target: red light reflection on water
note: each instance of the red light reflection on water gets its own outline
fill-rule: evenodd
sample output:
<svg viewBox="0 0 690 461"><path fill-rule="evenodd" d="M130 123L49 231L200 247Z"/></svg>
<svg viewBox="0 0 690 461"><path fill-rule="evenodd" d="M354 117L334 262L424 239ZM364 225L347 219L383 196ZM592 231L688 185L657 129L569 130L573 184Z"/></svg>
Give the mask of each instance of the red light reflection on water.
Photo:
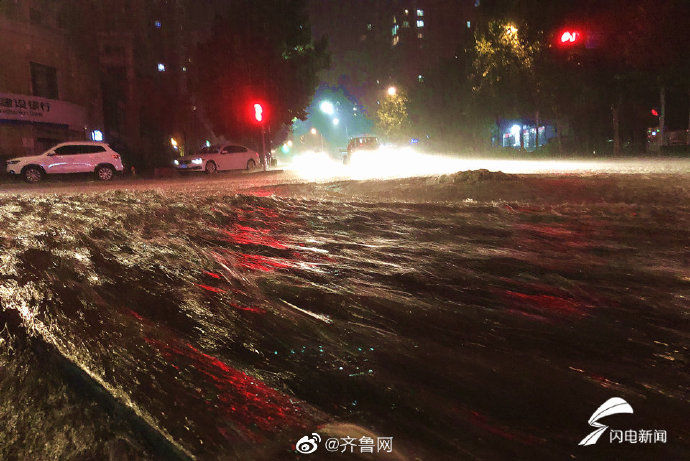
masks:
<svg viewBox="0 0 690 461"><path fill-rule="evenodd" d="M469 411L469 419L474 425L495 435L527 445L533 445L541 441L532 435L509 430L508 428L502 427L495 423L490 421L488 417L476 411Z"/></svg>
<svg viewBox="0 0 690 461"><path fill-rule="evenodd" d="M238 254L237 259L238 265L244 268L266 272L270 272L276 269L284 269L293 267L292 265L284 262L280 259L276 258L272 258L260 255L252 254Z"/></svg>
<svg viewBox="0 0 690 461"><path fill-rule="evenodd" d="M188 373L196 373L197 377L189 381L196 387L205 388L206 392L215 389L212 399L202 399L206 406L205 411L215 413L218 419L217 430L226 438L230 440L250 439L256 441L265 440L268 435L287 431L312 427L315 422L315 415L309 413L301 402L266 385L260 380L230 366L213 356L203 353L191 345L183 343L169 344L150 338L145 338L146 342L157 350L168 362L169 366L184 370ZM200 399L194 390L190 389L182 397L196 399Z"/></svg>
<svg viewBox="0 0 690 461"><path fill-rule="evenodd" d="M224 293L227 291L222 289L206 285L200 284L194 284L197 286L208 291L216 293Z"/></svg>
<svg viewBox="0 0 690 461"><path fill-rule="evenodd" d="M583 316L588 314L582 310L586 305L582 303L569 299L543 294L528 294L506 290L504 295L514 304L518 304L537 311L540 314L551 313L549 314L560 313ZM530 316L535 314L526 314Z"/></svg>
<svg viewBox="0 0 690 461"><path fill-rule="evenodd" d="M258 307L252 307L242 306L235 304L231 303L230 306L238 310L246 311L260 314L264 314L267 312L263 309Z"/></svg>
<svg viewBox="0 0 690 461"><path fill-rule="evenodd" d="M252 189L254 190L242 192L248 195L252 195L262 197L266 197L271 196L275 194L275 191L272 189Z"/></svg>
<svg viewBox="0 0 690 461"><path fill-rule="evenodd" d="M220 230L227 235L230 241L234 243L246 245L260 245L270 247L276 249L285 249L288 247L270 235L270 229L260 228L254 228L235 224L232 230L222 229Z"/></svg>

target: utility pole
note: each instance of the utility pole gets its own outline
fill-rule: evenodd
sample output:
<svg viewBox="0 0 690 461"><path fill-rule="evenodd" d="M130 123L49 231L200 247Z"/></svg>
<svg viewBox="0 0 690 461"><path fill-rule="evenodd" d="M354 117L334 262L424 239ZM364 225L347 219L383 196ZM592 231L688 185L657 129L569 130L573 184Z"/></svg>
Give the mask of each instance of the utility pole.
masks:
<svg viewBox="0 0 690 461"><path fill-rule="evenodd" d="M662 85L660 89L660 101L659 124L659 154L661 154L664 143L665 125L666 100L665 95L665 87Z"/></svg>
<svg viewBox="0 0 690 461"><path fill-rule="evenodd" d="M262 156L263 170L266 171L267 167L266 162L267 164L266 146L265 125L264 123L261 124L262 144Z"/></svg>

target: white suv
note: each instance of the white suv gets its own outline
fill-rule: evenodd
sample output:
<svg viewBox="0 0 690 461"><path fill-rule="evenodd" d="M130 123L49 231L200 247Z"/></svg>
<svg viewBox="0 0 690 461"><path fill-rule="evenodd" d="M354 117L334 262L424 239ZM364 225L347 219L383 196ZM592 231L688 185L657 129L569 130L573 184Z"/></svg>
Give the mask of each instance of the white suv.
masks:
<svg viewBox="0 0 690 461"><path fill-rule="evenodd" d="M32 183L38 182L47 174L86 173L94 173L99 180L111 180L115 173L123 171L123 165L119 154L111 149L106 143L98 142L76 141L62 143L55 146L43 153L35 156L13 158L7 161L7 173L11 175L23 176L26 181Z"/></svg>

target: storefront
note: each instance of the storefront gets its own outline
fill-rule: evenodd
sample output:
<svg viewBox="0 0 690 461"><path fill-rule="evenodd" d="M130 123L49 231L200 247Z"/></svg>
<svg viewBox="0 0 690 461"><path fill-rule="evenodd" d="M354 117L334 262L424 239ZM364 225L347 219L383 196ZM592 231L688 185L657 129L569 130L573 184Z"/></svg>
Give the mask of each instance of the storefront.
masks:
<svg viewBox="0 0 690 461"><path fill-rule="evenodd" d="M0 93L0 157L7 157L32 154L42 152L54 144L67 140L87 139L89 128L87 124L86 109L78 105L64 101L25 95L6 93Z"/></svg>
<svg viewBox="0 0 690 461"><path fill-rule="evenodd" d="M538 128L533 121L527 120L513 120L502 122L499 128L500 132L500 140L494 139L493 144L501 147L519 149L523 146L526 151L533 151L540 147L545 146L550 140L556 136L555 129L551 123L547 122L541 122Z"/></svg>

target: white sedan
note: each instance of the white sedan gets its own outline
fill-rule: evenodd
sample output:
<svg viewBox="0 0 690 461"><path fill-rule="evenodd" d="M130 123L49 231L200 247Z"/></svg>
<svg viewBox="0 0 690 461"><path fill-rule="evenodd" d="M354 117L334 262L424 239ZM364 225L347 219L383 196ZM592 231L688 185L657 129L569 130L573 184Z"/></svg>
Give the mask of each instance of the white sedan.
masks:
<svg viewBox="0 0 690 461"><path fill-rule="evenodd" d="M214 145L204 148L196 154L184 156L174 160L173 163L176 169L181 172L192 171L202 171L212 175L218 171L233 170L251 170L256 168L260 163L260 157L258 153L243 146L236 144L226 144L224 145Z"/></svg>

